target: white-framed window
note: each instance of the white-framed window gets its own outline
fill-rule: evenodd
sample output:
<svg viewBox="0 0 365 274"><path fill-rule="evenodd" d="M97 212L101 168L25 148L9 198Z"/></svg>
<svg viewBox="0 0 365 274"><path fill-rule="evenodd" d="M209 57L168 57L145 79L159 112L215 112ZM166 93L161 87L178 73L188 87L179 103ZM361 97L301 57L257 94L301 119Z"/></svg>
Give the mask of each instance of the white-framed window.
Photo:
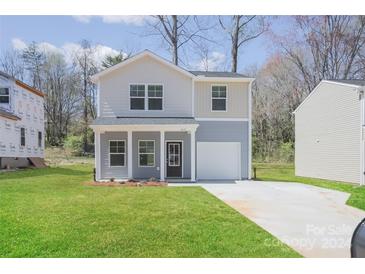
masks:
<svg viewBox="0 0 365 274"><path fill-rule="evenodd" d="M212 111L226 111L227 107L227 86L223 85L213 85L212 88Z"/></svg>
<svg viewBox="0 0 365 274"><path fill-rule="evenodd" d="M180 162L181 154L180 147L181 149L181 143L168 143L168 157L169 155L168 162L168 166L173 167L178 167L182 164Z"/></svg>
<svg viewBox="0 0 365 274"><path fill-rule="evenodd" d="M109 152L110 166L113 167L124 167L125 165L125 150L126 152L125 144L125 140L110 140L109 143Z"/></svg>
<svg viewBox="0 0 365 274"><path fill-rule="evenodd" d="M40 131L38 131L38 147L41 148L42 146L42 132Z"/></svg>
<svg viewBox="0 0 365 274"><path fill-rule="evenodd" d="M141 84L131 84L130 87L130 109L133 110L144 110L145 108L145 85Z"/></svg>
<svg viewBox="0 0 365 274"><path fill-rule="evenodd" d="M148 110L162 110L163 108L163 87L162 85L150 84L152 85L148 85Z"/></svg>
<svg viewBox="0 0 365 274"><path fill-rule="evenodd" d="M140 167L154 167L155 165L155 141L153 140L139 140L138 143L138 163Z"/></svg>
<svg viewBox="0 0 365 274"><path fill-rule="evenodd" d="M22 127L20 129L20 144L21 146L25 146L25 140L26 142L25 137L25 129L26 128Z"/></svg>
<svg viewBox="0 0 365 274"><path fill-rule="evenodd" d="M0 103L3 104L9 104L10 102L10 89L7 87L0 87Z"/></svg>

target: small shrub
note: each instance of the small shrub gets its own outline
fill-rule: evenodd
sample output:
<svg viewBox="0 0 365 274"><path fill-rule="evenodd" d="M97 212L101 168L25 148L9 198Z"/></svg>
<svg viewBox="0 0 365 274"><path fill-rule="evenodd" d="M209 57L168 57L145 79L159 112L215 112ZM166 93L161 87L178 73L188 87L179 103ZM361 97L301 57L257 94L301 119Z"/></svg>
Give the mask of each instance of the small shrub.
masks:
<svg viewBox="0 0 365 274"><path fill-rule="evenodd" d="M83 151L83 147L82 149L83 144L82 140L82 136L75 136L71 135L66 138L64 142L64 147L65 149L70 151L73 156L81 156Z"/></svg>

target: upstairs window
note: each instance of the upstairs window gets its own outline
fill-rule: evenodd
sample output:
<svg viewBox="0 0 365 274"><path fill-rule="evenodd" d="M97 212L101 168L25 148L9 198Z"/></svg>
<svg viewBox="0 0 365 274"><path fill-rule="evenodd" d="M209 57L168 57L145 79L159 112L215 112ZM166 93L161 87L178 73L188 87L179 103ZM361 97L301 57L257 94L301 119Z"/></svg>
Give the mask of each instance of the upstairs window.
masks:
<svg viewBox="0 0 365 274"><path fill-rule="evenodd" d="M20 142L21 146L25 146L25 128L22 127L20 130Z"/></svg>
<svg viewBox="0 0 365 274"><path fill-rule="evenodd" d="M133 110L144 110L145 108L145 85L130 85L130 109Z"/></svg>
<svg viewBox="0 0 365 274"><path fill-rule="evenodd" d="M217 86L212 86L212 111L226 111L227 106L226 105L227 97L227 93L226 91L227 87L225 86L221 86L215 85Z"/></svg>
<svg viewBox="0 0 365 274"><path fill-rule="evenodd" d="M125 165L125 141L123 140L113 140L109 141L109 148L110 162L110 166L113 167L124 167Z"/></svg>
<svg viewBox="0 0 365 274"><path fill-rule="evenodd" d="M9 88L0 87L0 103L9 104L10 100Z"/></svg>
<svg viewBox="0 0 365 274"><path fill-rule="evenodd" d="M163 108L163 86L161 85L148 85L148 109L151 110L162 110Z"/></svg>

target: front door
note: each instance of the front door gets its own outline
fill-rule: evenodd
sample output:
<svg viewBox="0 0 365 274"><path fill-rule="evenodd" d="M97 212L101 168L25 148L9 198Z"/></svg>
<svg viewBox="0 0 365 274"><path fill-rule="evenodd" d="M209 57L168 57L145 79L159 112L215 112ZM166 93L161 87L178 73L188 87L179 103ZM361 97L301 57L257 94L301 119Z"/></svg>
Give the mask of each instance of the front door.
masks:
<svg viewBox="0 0 365 274"><path fill-rule="evenodd" d="M181 178L182 176L182 142L177 142L173 141L175 142L167 142L166 144L167 158L166 156L167 162L167 173L166 177L175 178Z"/></svg>

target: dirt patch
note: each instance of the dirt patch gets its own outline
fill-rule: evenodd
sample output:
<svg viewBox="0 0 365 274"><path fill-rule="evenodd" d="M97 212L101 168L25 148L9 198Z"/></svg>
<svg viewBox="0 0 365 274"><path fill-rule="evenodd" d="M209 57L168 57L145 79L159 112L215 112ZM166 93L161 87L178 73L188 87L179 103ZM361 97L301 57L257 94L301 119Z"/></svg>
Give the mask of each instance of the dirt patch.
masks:
<svg viewBox="0 0 365 274"><path fill-rule="evenodd" d="M158 182L160 181L126 181L124 182L109 181L105 182L88 182L84 183L87 185L98 186L117 187L164 187L168 185L168 183L164 181Z"/></svg>

